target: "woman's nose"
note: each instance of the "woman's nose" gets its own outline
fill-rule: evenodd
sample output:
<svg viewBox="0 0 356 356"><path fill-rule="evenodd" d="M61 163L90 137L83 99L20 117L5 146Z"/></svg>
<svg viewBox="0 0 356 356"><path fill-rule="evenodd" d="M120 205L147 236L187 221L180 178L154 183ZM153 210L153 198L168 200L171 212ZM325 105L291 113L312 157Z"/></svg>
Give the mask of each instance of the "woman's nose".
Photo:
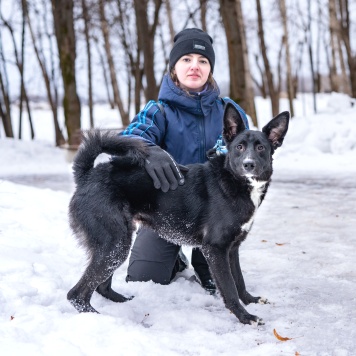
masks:
<svg viewBox="0 0 356 356"><path fill-rule="evenodd" d="M191 61L191 68L198 68L199 63L198 60L194 59Z"/></svg>

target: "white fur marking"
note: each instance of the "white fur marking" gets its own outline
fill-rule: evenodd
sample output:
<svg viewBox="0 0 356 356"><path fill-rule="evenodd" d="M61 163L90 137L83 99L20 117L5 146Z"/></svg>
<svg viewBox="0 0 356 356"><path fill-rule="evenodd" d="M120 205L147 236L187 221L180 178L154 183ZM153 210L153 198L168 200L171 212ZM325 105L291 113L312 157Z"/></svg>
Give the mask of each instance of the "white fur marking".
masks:
<svg viewBox="0 0 356 356"><path fill-rule="evenodd" d="M102 154L99 154L96 158L94 162L94 167L93 165L94 169L98 164L103 163L109 162L111 156L105 153L100 153Z"/></svg>
<svg viewBox="0 0 356 356"><path fill-rule="evenodd" d="M262 182L256 181L256 180L249 177L248 178L249 182L253 189L252 188L251 195L251 199L257 209L260 204L261 200L261 196L267 182L265 181L260 181Z"/></svg>
<svg viewBox="0 0 356 356"><path fill-rule="evenodd" d="M265 181L260 181L262 182L257 181L250 176L246 175L250 184L252 187L251 195L251 199L255 207L255 211L253 215L251 217L249 221L242 225L241 229L247 232L250 230L254 220L254 216L260 204L261 200L261 196L263 192L263 190L267 182Z"/></svg>

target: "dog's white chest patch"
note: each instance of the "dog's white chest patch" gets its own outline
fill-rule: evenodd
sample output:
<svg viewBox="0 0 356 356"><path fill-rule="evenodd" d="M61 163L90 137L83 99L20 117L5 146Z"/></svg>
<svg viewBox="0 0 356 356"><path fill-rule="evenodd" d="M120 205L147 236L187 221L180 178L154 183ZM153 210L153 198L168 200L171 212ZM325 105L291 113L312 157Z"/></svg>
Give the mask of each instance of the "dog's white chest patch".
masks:
<svg viewBox="0 0 356 356"><path fill-rule="evenodd" d="M264 181L260 182L255 180L251 178L248 178L249 182L252 187L251 195L250 196L253 203L255 207L255 210L249 221L242 225L241 229L247 232L250 230L253 222L256 211L259 206L261 201L261 197L263 193L265 186L267 182Z"/></svg>
<svg viewBox="0 0 356 356"><path fill-rule="evenodd" d="M265 186L267 182L264 181L260 182L255 180L251 178L249 178L249 182L252 187L251 195L251 199L256 208L260 205L261 199Z"/></svg>

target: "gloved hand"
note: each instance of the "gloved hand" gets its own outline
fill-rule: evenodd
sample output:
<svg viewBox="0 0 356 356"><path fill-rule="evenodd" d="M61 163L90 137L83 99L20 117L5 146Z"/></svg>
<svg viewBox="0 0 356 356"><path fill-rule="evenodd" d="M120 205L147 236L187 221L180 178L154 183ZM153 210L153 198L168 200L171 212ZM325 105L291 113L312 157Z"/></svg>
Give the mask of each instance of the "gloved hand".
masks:
<svg viewBox="0 0 356 356"><path fill-rule="evenodd" d="M181 171L188 171L188 168L184 166L178 165L170 155L165 151L158 146L149 146L148 150L149 154L146 160L145 164L145 168L147 172L153 180L156 189L160 189L164 192L167 192L169 189L174 190L180 185L184 185L184 178Z"/></svg>

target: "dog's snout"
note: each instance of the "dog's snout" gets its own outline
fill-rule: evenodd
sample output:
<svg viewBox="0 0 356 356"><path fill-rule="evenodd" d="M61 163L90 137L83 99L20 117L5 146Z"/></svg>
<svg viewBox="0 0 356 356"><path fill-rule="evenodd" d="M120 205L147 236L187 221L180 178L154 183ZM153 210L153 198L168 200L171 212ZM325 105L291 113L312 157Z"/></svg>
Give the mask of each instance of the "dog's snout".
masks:
<svg viewBox="0 0 356 356"><path fill-rule="evenodd" d="M250 172L255 169L256 165L254 160L248 159L249 160L244 160L243 165L244 169L248 172Z"/></svg>

